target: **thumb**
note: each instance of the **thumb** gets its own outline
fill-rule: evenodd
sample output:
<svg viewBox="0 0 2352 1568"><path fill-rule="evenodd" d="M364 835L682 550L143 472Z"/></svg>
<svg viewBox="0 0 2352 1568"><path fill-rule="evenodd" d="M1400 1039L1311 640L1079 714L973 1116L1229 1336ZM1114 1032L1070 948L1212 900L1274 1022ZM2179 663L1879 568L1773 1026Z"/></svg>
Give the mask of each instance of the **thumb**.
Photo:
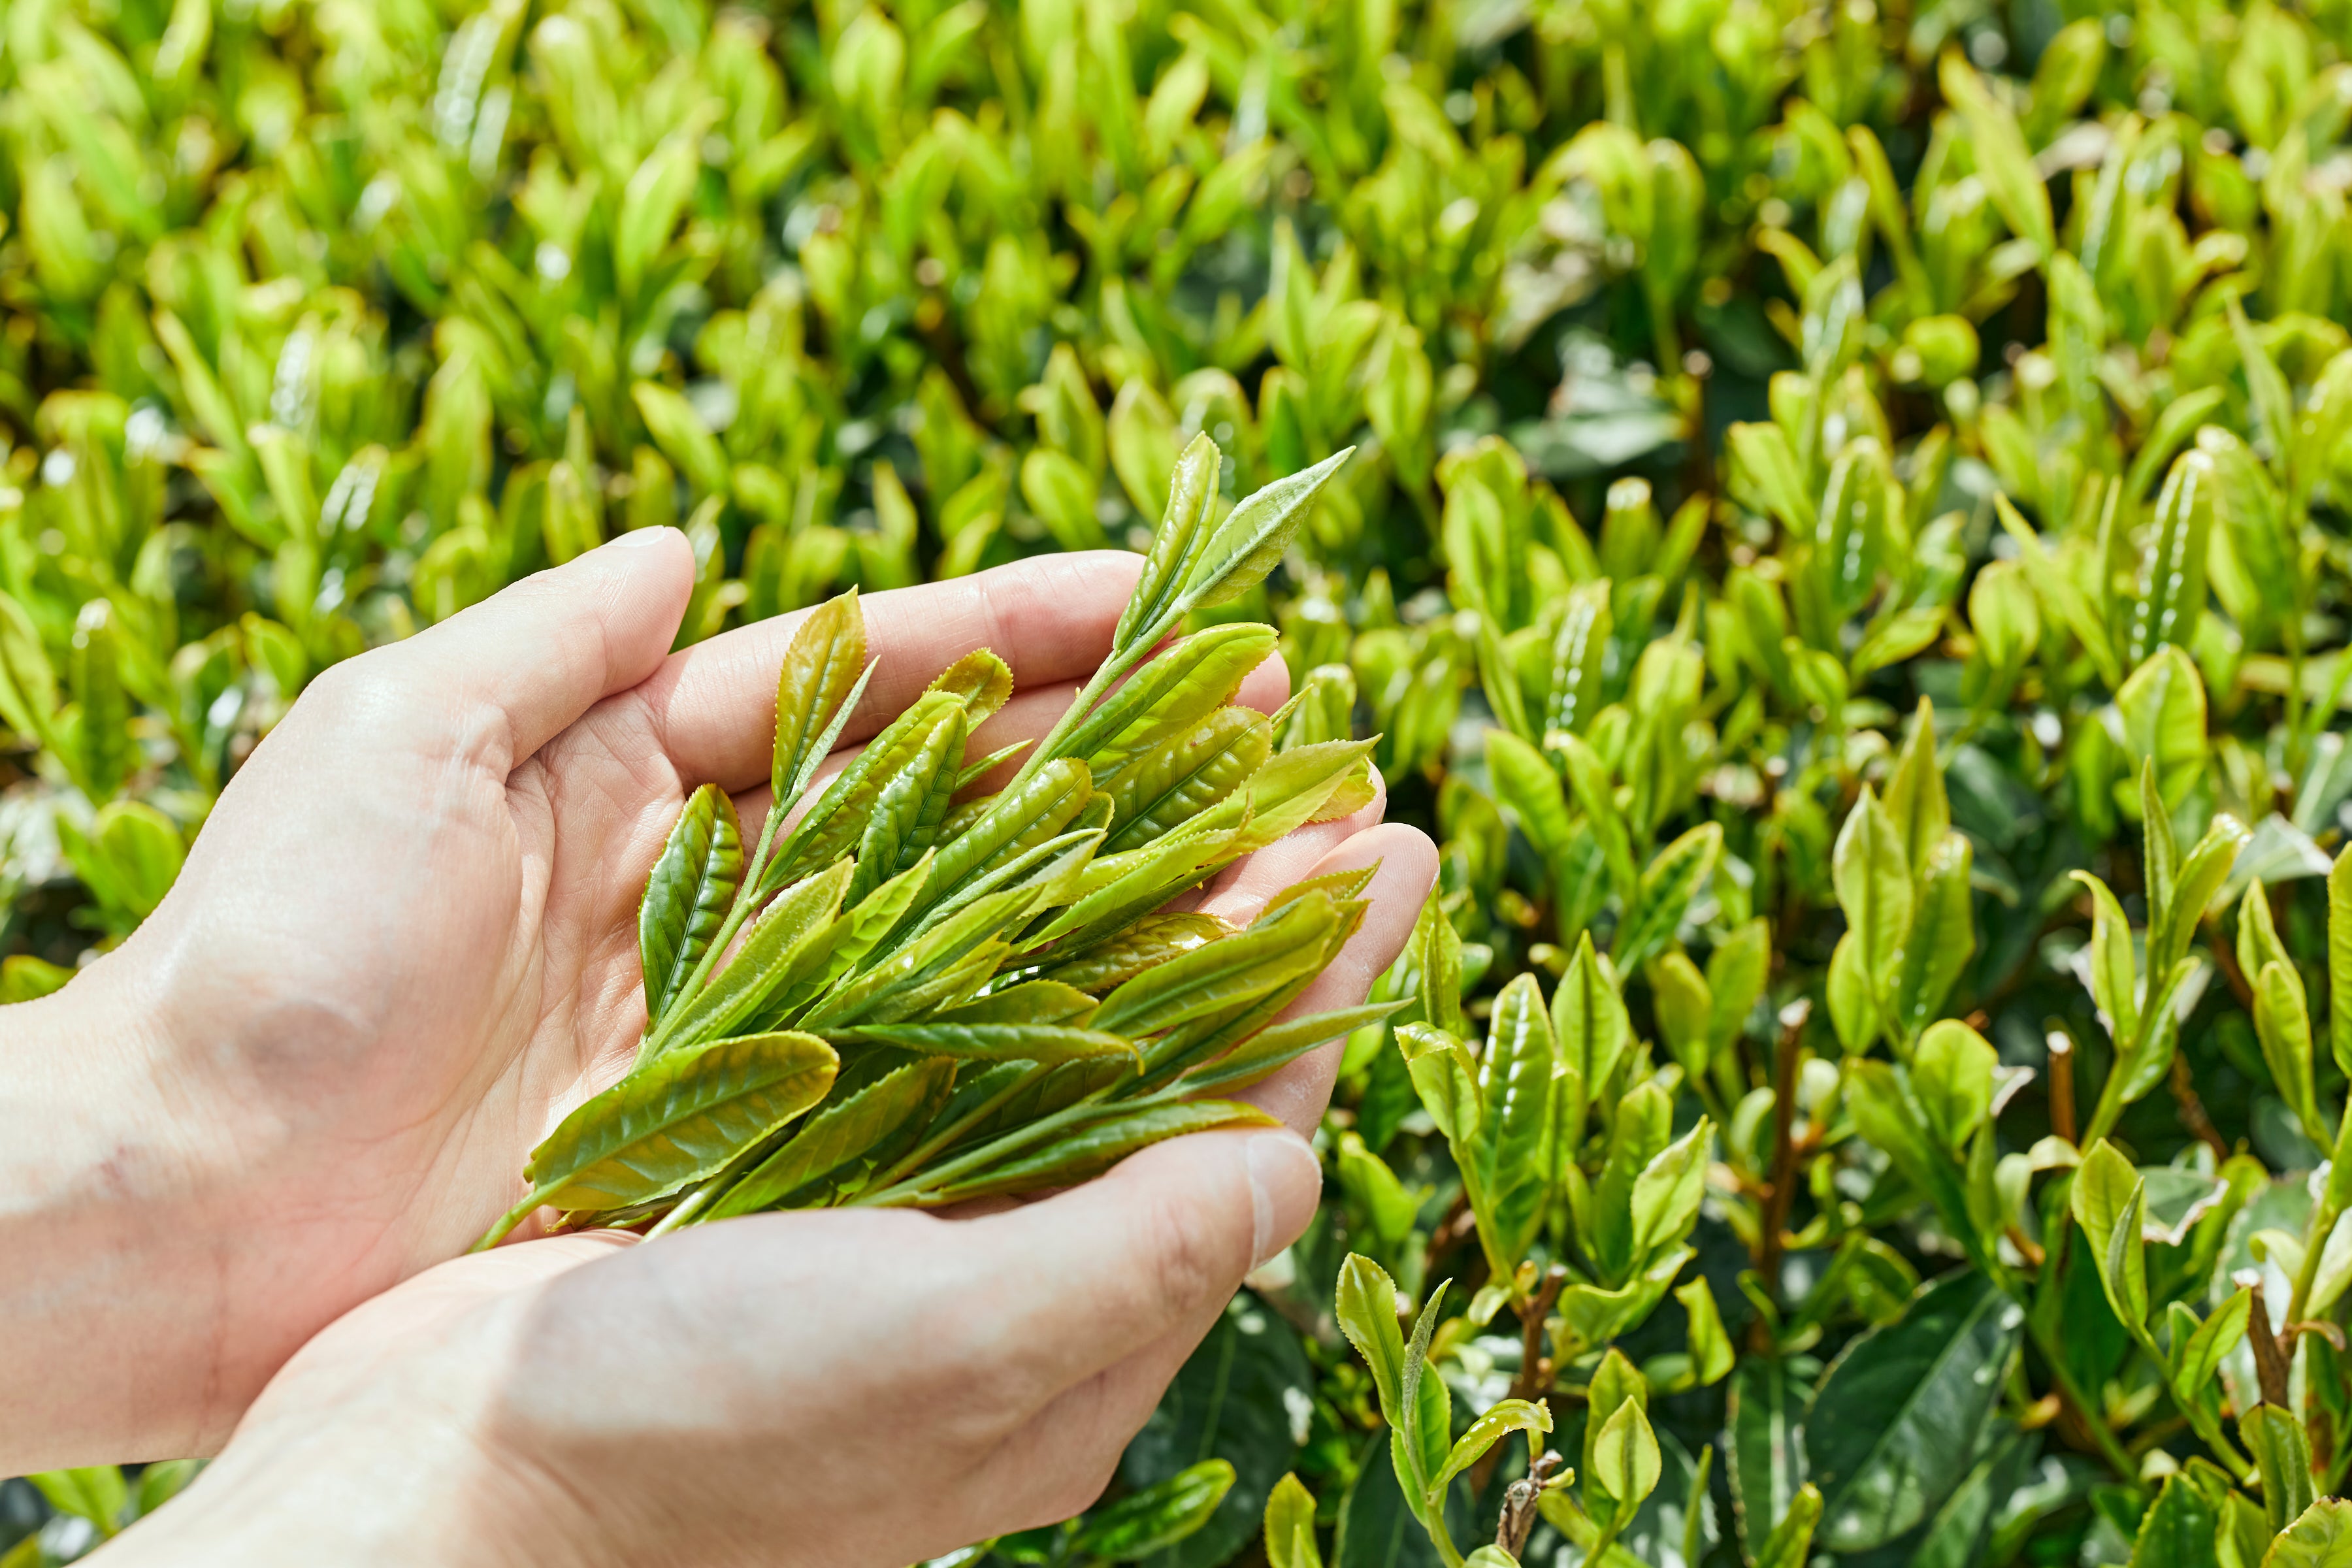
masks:
<svg viewBox="0 0 2352 1568"><path fill-rule="evenodd" d="M1045 1399L1120 1361L1227 1300L1249 1270L1280 1250L1306 1228L1321 1196L1321 1169L1306 1142L1285 1129L1197 1133L1144 1149L1097 1180L1019 1209L949 1227L959 1242L972 1248L977 1270L1024 1308L1004 1323L1008 1342L996 1348L1034 1394ZM1043 1289L1004 1283L1008 1266L1024 1281L1052 1283Z"/></svg>
<svg viewBox="0 0 2352 1568"><path fill-rule="evenodd" d="M632 531L562 565L526 578L387 650L383 672L405 689L443 694L427 722L454 731L482 763L503 773L530 756L602 699L635 686L655 672L669 652L694 584L693 548L678 529Z"/></svg>

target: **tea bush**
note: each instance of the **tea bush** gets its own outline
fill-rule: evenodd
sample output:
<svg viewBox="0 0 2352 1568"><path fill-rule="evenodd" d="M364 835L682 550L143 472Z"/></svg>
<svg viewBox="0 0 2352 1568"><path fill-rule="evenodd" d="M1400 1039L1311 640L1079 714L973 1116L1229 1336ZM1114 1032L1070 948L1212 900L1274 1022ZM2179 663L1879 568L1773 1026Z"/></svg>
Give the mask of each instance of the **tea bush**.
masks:
<svg viewBox="0 0 2352 1568"><path fill-rule="evenodd" d="M2352 870L2331 862L2352 796L2344 605L2352 578L2352 11L2336 0L2012 1L1587 0L907 0L714 11L697 0L13 0L0 19L0 860L9 1000L42 994L155 908L223 782L313 674L634 526L684 526L703 566L682 642L828 596L965 573L1037 551L1143 543L1195 433L1224 448L1227 500L1356 444L1272 584L1211 615L1271 621L1318 736L1375 736L1393 812L1441 838L1442 885L1379 997L1405 1008L1351 1037L1323 1139L1328 1201L1309 1237L1253 1279L1127 1453L1119 1491L1078 1521L976 1548L959 1562L1339 1564L1965 1563L2305 1565L2352 1562L2345 1295L2352 1280ZM0 1490L7 1568L72 1558L186 1479L178 1466L58 1473Z"/></svg>

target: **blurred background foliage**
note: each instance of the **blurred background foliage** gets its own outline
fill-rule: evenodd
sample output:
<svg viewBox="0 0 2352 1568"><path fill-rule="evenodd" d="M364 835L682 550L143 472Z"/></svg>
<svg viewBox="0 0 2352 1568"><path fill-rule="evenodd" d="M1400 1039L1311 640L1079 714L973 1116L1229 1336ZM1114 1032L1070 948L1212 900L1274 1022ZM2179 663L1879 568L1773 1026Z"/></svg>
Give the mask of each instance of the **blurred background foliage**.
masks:
<svg viewBox="0 0 2352 1568"><path fill-rule="evenodd" d="M1420 1005L1349 1044L1317 1230L1254 1280L1129 1453L1113 1501L1078 1522L975 1549L1000 1563L1306 1561L1258 1528L1279 1476L1297 1473L1322 1550L1349 1567L1446 1562L1493 1532L1522 1460L1502 1450L1416 1499L1389 1463L1380 1387L1347 1348L1332 1302L1350 1250L1382 1264L1407 1305L1452 1278L1430 1360L1459 1426L1507 1398L1549 1397L1580 1490L1548 1494L1523 1557L1566 1563L2341 1563L2272 1539L2346 1473L2345 1186L2328 1179L2352 1056L2326 879L2350 794L2344 606L2352 577L2352 9L2338 0L848 0L728 9L662 0L7 0L0 41L0 1000L43 994L156 907L224 782L314 674L633 527L683 526L703 566L681 643L859 585L892 588L1051 551L1141 543L1181 444L1204 430L1230 454L1226 497L1358 443L1283 571L1230 614L1275 619L1302 704L1292 738L1378 733L1392 813L1442 841L1440 895L1383 991ZM0 1563L70 1561L186 1479L160 1466L0 1488ZM1536 1131L1454 1116L1446 1095L1538 1036L1560 1098ZM1595 1452L1601 1427L1633 1402L1647 1463Z"/></svg>

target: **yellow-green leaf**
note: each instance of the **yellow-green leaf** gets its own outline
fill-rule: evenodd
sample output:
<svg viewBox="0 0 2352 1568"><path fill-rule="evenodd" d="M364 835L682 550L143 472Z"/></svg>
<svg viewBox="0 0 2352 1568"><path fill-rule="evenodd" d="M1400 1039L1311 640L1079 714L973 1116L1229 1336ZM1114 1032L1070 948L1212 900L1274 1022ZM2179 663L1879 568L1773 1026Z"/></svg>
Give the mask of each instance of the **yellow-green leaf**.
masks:
<svg viewBox="0 0 2352 1568"><path fill-rule="evenodd" d="M659 1058L579 1107L533 1152L525 1174L540 1202L565 1210L605 1210L652 1201L716 1172L739 1152L814 1106L830 1089L839 1062L831 1047L812 1035L787 1032L721 1040Z"/></svg>

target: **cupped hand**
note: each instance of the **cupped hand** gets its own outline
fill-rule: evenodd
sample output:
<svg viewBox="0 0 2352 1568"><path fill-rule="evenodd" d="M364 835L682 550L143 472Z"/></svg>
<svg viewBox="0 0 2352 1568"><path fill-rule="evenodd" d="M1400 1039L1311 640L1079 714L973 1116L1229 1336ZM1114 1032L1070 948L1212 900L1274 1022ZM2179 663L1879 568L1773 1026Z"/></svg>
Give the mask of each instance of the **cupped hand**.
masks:
<svg viewBox="0 0 2352 1568"><path fill-rule="evenodd" d="M1146 1150L1099 1181L1033 1205L961 1222L903 1210L845 1209L753 1215L643 1244L610 1232L530 1241L443 1265L363 1306L305 1347L256 1403L224 1454L177 1500L96 1556L107 1568L299 1565L581 1568L898 1568L974 1541L1075 1514L1101 1489L1119 1452L1247 1268L1305 1226L1320 1189L1314 1156L1287 1131L1202 1134Z"/></svg>
<svg viewBox="0 0 2352 1568"><path fill-rule="evenodd" d="M37 1302L0 1304L16 1354L0 1360L0 1403L28 1415L0 1445L0 1469L210 1452L295 1348L352 1307L462 1250L515 1196L525 1154L563 1113L624 1071L644 1023L634 916L645 877L688 791L706 781L735 790L752 827L763 809L775 671L798 617L783 617L669 653L694 569L682 535L634 534L511 588L417 637L333 668L316 681L229 784L164 905L127 943L57 996L12 1012L4 1070L17 1121L67 1106L20 1169L61 1172L69 1234L13 1228L51 1284ZM983 750L1043 732L1107 651L1139 558L1108 552L1038 559L956 582L871 595L864 606L879 670L844 740L870 736L955 656L988 645L1013 667L1017 696L973 740ZM1407 829L1376 829L1380 802L1349 821L1308 829L1229 871L1208 895L1221 912L1241 912L1349 843L1418 884L1390 898L1318 990L1352 1002L1397 948L1434 863L1425 839ZM1310 1125L1328 1088L1328 1052L1263 1087L1268 1104ZM1277 660L1245 685L1242 700L1270 708L1286 688Z"/></svg>

